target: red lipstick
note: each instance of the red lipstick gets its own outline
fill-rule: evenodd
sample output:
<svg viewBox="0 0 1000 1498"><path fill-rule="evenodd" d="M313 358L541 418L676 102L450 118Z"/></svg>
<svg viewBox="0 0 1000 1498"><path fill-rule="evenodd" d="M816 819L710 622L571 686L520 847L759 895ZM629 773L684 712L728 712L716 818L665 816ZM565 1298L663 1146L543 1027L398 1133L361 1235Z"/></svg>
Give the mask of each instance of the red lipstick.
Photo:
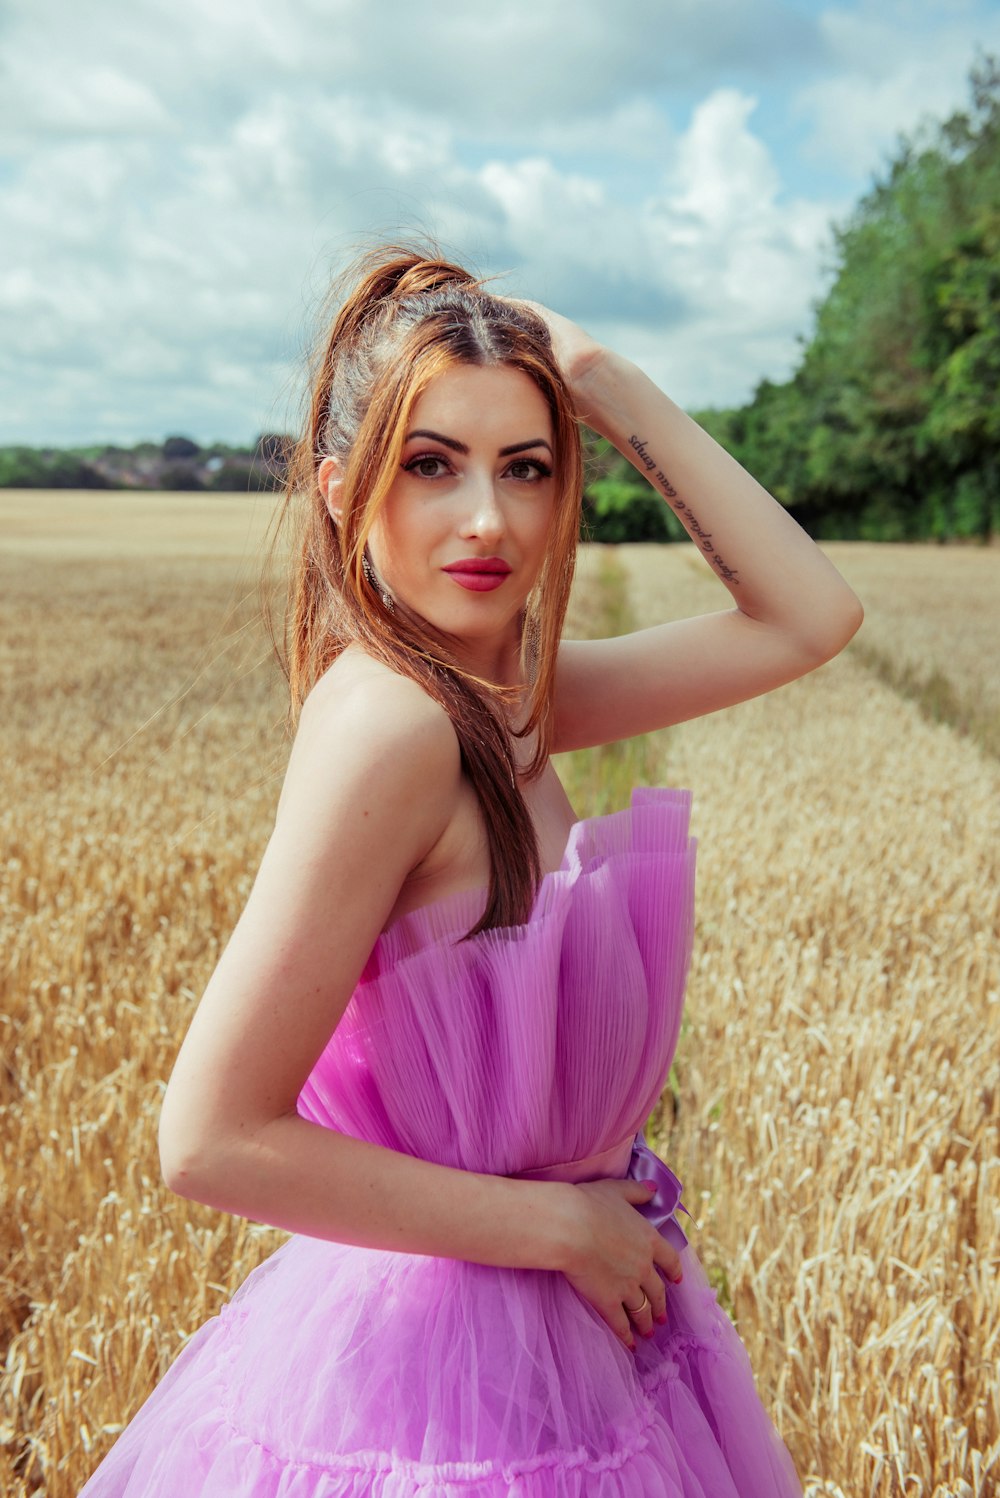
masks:
<svg viewBox="0 0 1000 1498"><path fill-rule="evenodd" d="M500 586L511 571L509 564L497 557L464 558L442 568L461 586L472 591L490 591Z"/></svg>

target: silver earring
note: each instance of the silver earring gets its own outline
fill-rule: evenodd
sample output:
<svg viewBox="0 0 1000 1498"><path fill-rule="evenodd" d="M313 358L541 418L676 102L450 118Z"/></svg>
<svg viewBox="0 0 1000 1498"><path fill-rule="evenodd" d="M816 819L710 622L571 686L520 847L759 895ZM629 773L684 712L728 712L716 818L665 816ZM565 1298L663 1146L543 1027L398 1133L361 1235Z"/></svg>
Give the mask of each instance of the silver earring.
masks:
<svg viewBox="0 0 1000 1498"><path fill-rule="evenodd" d="M384 608L389 612L394 611L395 604L393 596L377 576L366 546L362 560L363 573L370 587L379 593Z"/></svg>

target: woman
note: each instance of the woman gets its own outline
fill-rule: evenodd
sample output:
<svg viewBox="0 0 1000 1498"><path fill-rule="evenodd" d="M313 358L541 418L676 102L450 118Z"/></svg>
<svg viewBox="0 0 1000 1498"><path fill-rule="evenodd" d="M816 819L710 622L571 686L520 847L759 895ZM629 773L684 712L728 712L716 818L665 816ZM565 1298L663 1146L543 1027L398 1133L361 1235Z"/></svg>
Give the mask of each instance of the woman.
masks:
<svg viewBox="0 0 1000 1498"><path fill-rule="evenodd" d="M638 790L628 811L578 822L548 759L552 752L613 741L712 711L791 681L837 653L860 624L853 592L785 511L636 368L545 308L499 298L457 266L389 246L363 261L319 358L309 424L289 480L290 502L304 506L288 634L292 703L302 710L275 826L250 898L183 1043L161 1113L161 1155L166 1182L178 1193L295 1234L194 1337L83 1491L99 1495L325 1498L341 1495L779 1495L799 1492L788 1455L760 1406L742 1345L708 1288L678 1219L678 1182L637 1133L664 1085L678 1029L691 938L693 865L685 792ZM580 517L580 418L607 436L662 492L734 597L735 609L600 642L560 642Z"/></svg>

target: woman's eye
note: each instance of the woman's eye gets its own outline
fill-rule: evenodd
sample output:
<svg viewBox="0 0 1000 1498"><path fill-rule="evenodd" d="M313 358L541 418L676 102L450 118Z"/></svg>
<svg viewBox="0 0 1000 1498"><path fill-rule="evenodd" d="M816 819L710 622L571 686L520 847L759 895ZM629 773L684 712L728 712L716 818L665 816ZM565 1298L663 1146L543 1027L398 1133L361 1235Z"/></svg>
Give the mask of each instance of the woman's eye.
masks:
<svg viewBox="0 0 1000 1498"><path fill-rule="evenodd" d="M538 481L551 476L551 469L545 464L539 460L524 458L514 460L509 466L508 473L516 481Z"/></svg>
<svg viewBox="0 0 1000 1498"><path fill-rule="evenodd" d="M439 456L429 454L416 457L406 464L405 468L407 472L416 473L419 477L431 479L441 477L447 470L448 466L445 459Z"/></svg>

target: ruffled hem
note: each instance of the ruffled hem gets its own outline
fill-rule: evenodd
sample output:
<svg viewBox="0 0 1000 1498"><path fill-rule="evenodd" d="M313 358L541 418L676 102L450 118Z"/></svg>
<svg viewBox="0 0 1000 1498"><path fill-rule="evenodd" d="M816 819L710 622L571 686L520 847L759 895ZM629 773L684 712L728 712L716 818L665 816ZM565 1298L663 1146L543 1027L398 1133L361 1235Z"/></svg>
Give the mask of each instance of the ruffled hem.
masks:
<svg viewBox="0 0 1000 1498"><path fill-rule="evenodd" d="M630 1418L596 1438L507 1459L453 1460L409 1456L387 1446L342 1451L290 1450L245 1428L234 1405L233 1365L240 1357L244 1318L233 1305L199 1330L80 1494L80 1498L228 1498L511 1498L780 1498L802 1498L791 1461L755 1394L745 1351L716 1302L690 1249L684 1255L685 1289L672 1309L683 1324L694 1310L704 1321L702 1333L661 1331L640 1346L634 1363L626 1352L633 1381ZM441 1441L453 1450L461 1446L461 1434L453 1431ZM424 1446L433 1445L433 1432L427 1431Z"/></svg>

